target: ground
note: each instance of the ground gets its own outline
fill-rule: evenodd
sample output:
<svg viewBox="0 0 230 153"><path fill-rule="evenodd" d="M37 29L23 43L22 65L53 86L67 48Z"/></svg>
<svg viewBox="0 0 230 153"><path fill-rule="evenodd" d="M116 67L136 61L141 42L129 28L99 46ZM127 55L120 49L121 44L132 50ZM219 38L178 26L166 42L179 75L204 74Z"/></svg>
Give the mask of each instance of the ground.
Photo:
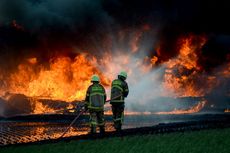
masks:
<svg viewBox="0 0 230 153"><path fill-rule="evenodd" d="M55 143L51 144L35 145L15 146L0 148L0 153L68 153L117 153L147 153L151 152L158 153L230 153L230 128L226 129L219 129L198 131L192 132L176 133L164 134L152 135L130 136L124 137L108 138L97 140L85 140Z"/></svg>

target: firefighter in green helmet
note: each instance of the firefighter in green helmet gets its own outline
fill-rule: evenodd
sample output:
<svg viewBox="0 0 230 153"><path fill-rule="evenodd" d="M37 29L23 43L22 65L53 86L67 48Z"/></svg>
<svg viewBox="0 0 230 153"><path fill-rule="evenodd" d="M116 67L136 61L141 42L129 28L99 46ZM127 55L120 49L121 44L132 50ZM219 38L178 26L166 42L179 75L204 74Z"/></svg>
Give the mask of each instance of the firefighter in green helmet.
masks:
<svg viewBox="0 0 230 153"><path fill-rule="evenodd" d="M100 128L100 133L104 133L105 131L104 125L105 127L104 118L104 106L106 99L106 93L104 87L100 84L100 80L98 76L97 75L93 75L91 79L92 84L88 87L85 100L86 101L86 105L85 106L86 110L89 110L90 116L90 122L91 132L92 134L96 133L96 127L99 126Z"/></svg>
<svg viewBox="0 0 230 153"><path fill-rule="evenodd" d="M124 99L128 96L129 92L129 90L127 82L125 81L127 78L127 74L125 71L121 71L119 75L118 74L118 78L112 81L111 94L111 99L110 103L112 106L113 118L114 124L114 128L115 128L117 132L121 131L123 121L124 113L125 103Z"/></svg>

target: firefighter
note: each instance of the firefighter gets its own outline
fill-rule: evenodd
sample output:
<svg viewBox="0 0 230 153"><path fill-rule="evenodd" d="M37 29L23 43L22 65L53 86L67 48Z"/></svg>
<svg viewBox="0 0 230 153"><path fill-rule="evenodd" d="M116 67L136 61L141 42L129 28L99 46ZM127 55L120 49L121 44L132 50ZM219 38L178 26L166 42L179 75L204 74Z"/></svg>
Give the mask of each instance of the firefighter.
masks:
<svg viewBox="0 0 230 153"><path fill-rule="evenodd" d="M127 82L125 81L127 78L127 74L125 71L121 71L117 79L113 80L111 87L111 99L110 104L112 105L113 119L114 123L114 127L118 133L119 131L120 133L121 129L122 126L124 115L125 102L124 99L128 96L129 90Z"/></svg>
<svg viewBox="0 0 230 153"><path fill-rule="evenodd" d="M99 77L97 75L93 75L91 79L92 84L88 87L85 100L86 102L85 109L88 110L89 110L90 116L90 122L91 132L89 133L93 134L96 133L96 127L99 126L100 128L100 133L104 133L105 131L104 124L104 106L106 99L106 93L104 87L99 83L100 81Z"/></svg>

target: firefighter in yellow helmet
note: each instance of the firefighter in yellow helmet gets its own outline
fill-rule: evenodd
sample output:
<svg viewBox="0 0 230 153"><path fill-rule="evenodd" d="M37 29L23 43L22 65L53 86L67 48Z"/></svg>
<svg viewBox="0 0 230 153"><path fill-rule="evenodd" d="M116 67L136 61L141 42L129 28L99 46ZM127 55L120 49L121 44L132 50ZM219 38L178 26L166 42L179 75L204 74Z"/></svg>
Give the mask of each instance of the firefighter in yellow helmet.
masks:
<svg viewBox="0 0 230 153"><path fill-rule="evenodd" d="M121 71L117 79L113 80L111 90L111 99L110 104L112 105L112 109L113 115L114 126L117 132L121 131L121 129L123 121L124 113L125 103L124 99L128 96L129 92L129 90L127 82L125 81L127 78L127 74L125 71Z"/></svg>
<svg viewBox="0 0 230 153"><path fill-rule="evenodd" d="M97 75L93 75L91 79L92 84L88 87L85 100L86 102L85 108L89 110L90 116L90 122L91 132L92 134L96 133L96 127L99 126L100 128L100 133L104 133L105 131L104 124L104 106L106 99L106 93L104 87L99 83L100 81L99 77Z"/></svg>

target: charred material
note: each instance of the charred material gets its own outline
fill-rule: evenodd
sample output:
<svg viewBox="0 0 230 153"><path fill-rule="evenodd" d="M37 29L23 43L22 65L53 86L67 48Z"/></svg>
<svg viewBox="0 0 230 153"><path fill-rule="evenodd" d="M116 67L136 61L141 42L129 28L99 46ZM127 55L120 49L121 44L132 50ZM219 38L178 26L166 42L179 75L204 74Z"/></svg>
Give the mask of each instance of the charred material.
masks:
<svg viewBox="0 0 230 153"><path fill-rule="evenodd" d="M0 99L0 116L5 117L26 116L27 119L28 115L35 116L38 114L65 114L69 115L71 114L75 114L78 106L82 104L82 101L76 101L68 102L60 100L44 99L46 98L27 97L22 94L11 94L5 99ZM152 113L164 111L167 112L175 110L181 110L188 109L198 104L203 101L207 101L204 107L199 111L204 112L218 112L222 113L225 109L230 108L230 102L229 104L230 96L223 96L207 95L209 96L195 97L180 97L176 98L168 97L160 97L153 99L149 102L144 104L149 106L144 108L142 103L128 104L129 111L146 112L152 112ZM45 109L39 112L36 112L36 108L38 103ZM221 103L219 102L221 97Z"/></svg>

